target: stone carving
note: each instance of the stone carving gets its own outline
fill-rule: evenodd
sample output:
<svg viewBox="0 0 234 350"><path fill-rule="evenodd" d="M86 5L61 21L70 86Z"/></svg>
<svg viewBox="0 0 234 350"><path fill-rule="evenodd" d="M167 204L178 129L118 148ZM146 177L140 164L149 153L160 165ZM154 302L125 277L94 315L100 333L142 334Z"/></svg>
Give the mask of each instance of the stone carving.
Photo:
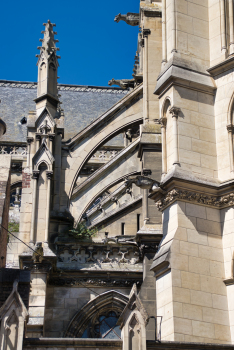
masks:
<svg viewBox="0 0 234 350"><path fill-rule="evenodd" d="M144 28L143 31L143 37L149 37L147 36L151 34L151 30L146 28Z"/></svg>
<svg viewBox="0 0 234 350"><path fill-rule="evenodd" d="M129 12L125 15L121 15L120 13L116 16L115 17L114 21L118 23L118 22L122 20L123 21L132 26L136 26L139 25L139 20L140 18L138 13L133 13Z"/></svg>
<svg viewBox="0 0 234 350"><path fill-rule="evenodd" d="M172 114L172 119L173 117L178 118L179 112L181 111L180 108L173 106L169 111L170 114Z"/></svg>
<svg viewBox="0 0 234 350"><path fill-rule="evenodd" d="M15 163L11 163L11 173L21 173L22 171L22 162L13 162Z"/></svg>
<svg viewBox="0 0 234 350"><path fill-rule="evenodd" d="M109 86L116 85L120 86L122 89L133 88L134 88L135 80L133 79L127 79L115 80L113 77L108 83Z"/></svg>
<svg viewBox="0 0 234 350"><path fill-rule="evenodd" d="M106 162L115 157L120 151L120 149L104 149L106 150L101 149L99 150L98 150L92 155L91 159L100 160L101 158L101 162L105 161Z"/></svg>
<svg viewBox="0 0 234 350"><path fill-rule="evenodd" d="M155 245L153 244L150 245L142 244L139 247L139 259L142 260L143 260L145 254L148 253L155 253L157 251L158 247L158 246L156 243Z"/></svg>
<svg viewBox="0 0 234 350"><path fill-rule="evenodd" d="M53 31L53 27L55 26L57 26L49 21L51 20L48 20L47 23L43 23L44 27L45 25L45 30L41 32L44 34L44 38L39 40L42 42L42 47L39 47L40 50L44 50L43 54L50 54L55 51L59 51L59 48L56 48L56 43L59 41L56 39L54 39L54 35L58 34L56 33L58 32Z"/></svg>
<svg viewBox="0 0 234 350"><path fill-rule="evenodd" d="M106 151L100 151L100 153L99 158L102 159L106 158Z"/></svg>
<svg viewBox="0 0 234 350"><path fill-rule="evenodd" d="M156 206L160 211L163 210L170 204L176 200L180 199L181 200L188 201L192 202L220 208L221 207L231 206L234 205L234 193L232 193L225 195L221 196L217 196L207 195L203 193L194 192L190 191L177 189L176 188L172 190L168 192L167 192L165 196L156 202Z"/></svg>
<svg viewBox="0 0 234 350"><path fill-rule="evenodd" d="M49 279L48 284L50 285L67 286L88 286L86 287L95 286L117 287L130 287L134 285L135 283L138 287L142 284L142 280L140 279L130 279L122 278L124 279L115 278L109 279L111 278L90 278L70 277L50 276Z"/></svg>
<svg viewBox="0 0 234 350"><path fill-rule="evenodd" d="M0 148L0 154L1 154L20 155L21 156L27 155L27 149L26 144L21 145L19 144L16 145L1 145Z"/></svg>
<svg viewBox="0 0 234 350"><path fill-rule="evenodd" d="M112 241L130 245L133 245L130 247L109 247L105 246L99 247L80 247L76 250L65 247L59 248L58 259L59 261L65 263L76 262L80 264L95 263L100 264L109 263L116 264L120 264L127 263L131 265L134 265L140 262L140 256L138 248L137 243L129 240L119 240L115 241L116 238L105 238L105 243Z"/></svg>
<svg viewBox="0 0 234 350"><path fill-rule="evenodd" d="M134 178L128 179L126 179L125 184L127 186L131 186L129 185L133 183L138 187L139 187L143 189L148 189L151 191L155 190L155 189L159 188L159 182L150 178L146 176L139 175Z"/></svg>

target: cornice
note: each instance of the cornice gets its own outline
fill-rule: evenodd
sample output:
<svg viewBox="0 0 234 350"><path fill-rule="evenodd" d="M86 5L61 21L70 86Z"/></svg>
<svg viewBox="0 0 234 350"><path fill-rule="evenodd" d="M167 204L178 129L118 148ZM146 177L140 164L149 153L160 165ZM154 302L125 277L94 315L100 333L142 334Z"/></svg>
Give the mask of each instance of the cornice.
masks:
<svg viewBox="0 0 234 350"><path fill-rule="evenodd" d="M222 73L231 69L233 69L234 61L234 55L230 56L232 57L229 57L225 60L207 69L207 70L212 76L216 76Z"/></svg>
<svg viewBox="0 0 234 350"><path fill-rule="evenodd" d="M215 83L211 75L207 71L207 67L190 62L187 60L177 56L173 56L173 58L167 62L159 74L157 79L157 83L155 89L154 94L159 95L159 98L173 85L187 88L201 92L203 92L214 95L216 88Z"/></svg>
<svg viewBox="0 0 234 350"><path fill-rule="evenodd" d="M165 186L161 184L160 189L150 194L149 198L153 199L159 211L163 211L174 202L179 200L179 201L191 203L218 209L229 207L234 205L234 180L229 182L218 185L210 185L193 181L189 181L173 177Z"/></svg>
<svg viewBox="0 0 234 350"><path fill-rule="evenodd" d="M178 200L211 207L214 208L223 208L228 207L234 205L234 192L231 192L224 195L210 195L206 192L190 191L176 187L162 195L161 194L161 198L155 201L156 206L159 211L163 211L171 204Z"/></svg>
<svg viewBox="0 0 234 350"><path fill-rule="evenodd" d="M173 86L178 86L197 91L205 93L214 95L215 93L216 87L211 76L203 74L202 72L194 71L191 69L173 64L158 78L154 93L154 94L159 95L159 98L165 94L167 90Z"/></svg>
<svg viewBox="0 0 234 350"><path fill-rule="evenodd" d="M63 91L85 92L105 93L118 94L122 94L126 95L129 91L128 90L124 90L120 88L105 87L99 86L78 85L64 84L58 84L58 90ZM37 89L37 83L35 82L10 81L7 80L0 80L0 87L20 88L27 89Z"/></svg>

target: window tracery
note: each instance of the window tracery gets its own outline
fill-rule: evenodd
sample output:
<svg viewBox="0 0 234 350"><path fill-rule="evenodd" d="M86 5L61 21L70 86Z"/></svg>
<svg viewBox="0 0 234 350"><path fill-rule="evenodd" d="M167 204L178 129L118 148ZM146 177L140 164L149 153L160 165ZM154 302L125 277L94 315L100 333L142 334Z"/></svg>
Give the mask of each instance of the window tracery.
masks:
<svg viewBox="0 0 234 350"><path fill-rule="evenodd" d="M82 336L82 338L94 338L113 339L121 339L121 332L120 327L116 325L117 322L119 317L119 313L114 311L107 310L107 311L97 315L92 319L91 324L87 327Z"/></svg>

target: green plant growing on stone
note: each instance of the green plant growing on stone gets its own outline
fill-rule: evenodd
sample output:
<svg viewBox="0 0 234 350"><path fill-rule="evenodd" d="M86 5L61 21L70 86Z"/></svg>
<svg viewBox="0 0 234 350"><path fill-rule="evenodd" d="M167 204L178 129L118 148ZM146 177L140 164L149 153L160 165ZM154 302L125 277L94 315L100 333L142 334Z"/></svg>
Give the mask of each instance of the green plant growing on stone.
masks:
<svg viewBox="0 0 234 350"><path fill-rule="evenodd" d="M90 240L97 232L98 231L96 227L94 227L90 229L84 223L80 222L82 223L78 223L76 227L70 230L69 229L69 233L75 237L75 238L80 239L86 239Z"/></svg>
<svg viewBox="0 0 234 350"><path fill-rule="evenodd" d="M14 221L10 222L9 222L8 226L8 230L12 232L19 232L19 223L18 223Z"/></svg>

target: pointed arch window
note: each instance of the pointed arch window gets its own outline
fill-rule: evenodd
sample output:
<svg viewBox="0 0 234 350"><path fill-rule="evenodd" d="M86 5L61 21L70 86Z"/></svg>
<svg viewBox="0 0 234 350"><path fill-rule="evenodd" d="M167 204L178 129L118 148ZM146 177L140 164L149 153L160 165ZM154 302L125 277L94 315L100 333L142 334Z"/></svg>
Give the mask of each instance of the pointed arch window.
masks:
<svg viewBox="0 0 234 350"><path fill-rule="evenodd" d="M98 296L89 302L81 309L78 312L73 318L70 323L64 335L65 337L74 338L93 338L112 339L121 340L121 332L120 327L116 324L127 303L128 299L126 296L121 293L114 291L108 291Z"/></svg>
<svg viewBox="0 0 234 350"><path fill-rule="evenodd" d="M94 329L95 337L99 338L112 339L121 339L121 332L120 327L116 325L118 318L117 314L113 311L110 311L105 314L99 316L97 323L94 327Z"/></svg>

